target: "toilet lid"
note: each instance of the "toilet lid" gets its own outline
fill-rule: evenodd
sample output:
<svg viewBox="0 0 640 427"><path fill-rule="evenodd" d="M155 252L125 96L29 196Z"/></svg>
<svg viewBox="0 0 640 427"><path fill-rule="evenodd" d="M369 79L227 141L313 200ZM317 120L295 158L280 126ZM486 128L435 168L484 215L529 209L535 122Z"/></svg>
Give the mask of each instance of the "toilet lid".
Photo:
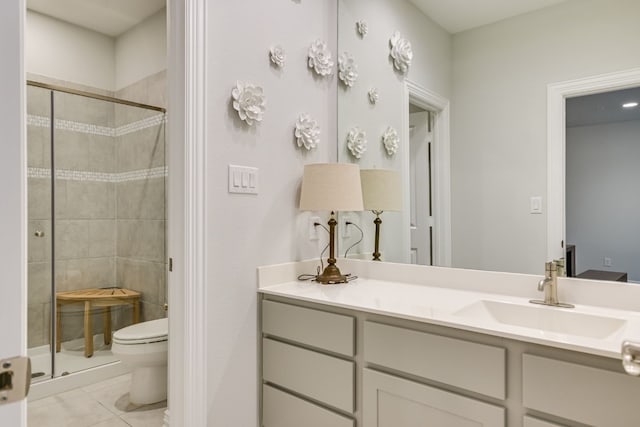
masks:
<svg viewBox="0 0 640 427"><path fill-rule="evenodd" d="M168 339L168 319L165 318L149 321L132 325L119 330L114 333L113 339L119 343L124 344L135 344L164 341Z"/></svg>

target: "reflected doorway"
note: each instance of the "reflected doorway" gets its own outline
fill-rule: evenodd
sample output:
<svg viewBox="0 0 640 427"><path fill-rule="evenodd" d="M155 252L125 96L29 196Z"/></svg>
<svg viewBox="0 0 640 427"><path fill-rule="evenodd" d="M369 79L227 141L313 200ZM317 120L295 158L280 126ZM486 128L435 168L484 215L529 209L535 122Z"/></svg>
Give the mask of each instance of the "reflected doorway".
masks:
<svg viewBox="0 0 640 427"><path fill-rule="evenodd" d="M409 178L410 248L411 264L433 265L433 238L434 224L433 217L432 158L431 154L433 139L432 112L410 102L409 107L409 137L410 149Z"/></svg>

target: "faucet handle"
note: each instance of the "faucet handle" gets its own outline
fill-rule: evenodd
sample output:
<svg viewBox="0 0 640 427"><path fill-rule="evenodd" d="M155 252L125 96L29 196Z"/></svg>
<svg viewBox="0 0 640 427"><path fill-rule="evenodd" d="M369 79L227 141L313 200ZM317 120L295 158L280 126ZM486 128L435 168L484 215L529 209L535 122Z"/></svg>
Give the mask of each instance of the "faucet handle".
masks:
<svg viewBox="0 0 640 427"><path fill-rule="evenodd" d="M545 263L545 270L546 272L557 271L557 265L555 259L554 261L550 261Z"/></svg>

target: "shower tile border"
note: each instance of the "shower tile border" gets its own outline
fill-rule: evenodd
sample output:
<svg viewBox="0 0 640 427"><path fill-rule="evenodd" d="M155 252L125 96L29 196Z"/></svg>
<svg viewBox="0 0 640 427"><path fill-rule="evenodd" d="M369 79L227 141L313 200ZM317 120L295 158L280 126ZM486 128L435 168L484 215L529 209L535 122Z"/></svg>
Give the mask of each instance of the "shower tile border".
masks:
<svg viewBox="0 0 640 427"><path fill-rule="evenodd" d="M118 183L157 178L164 178L168 176L168 166L161 166L153 168L118 173L114 173L68 170L60 169L56 170L56 179L62 180L81 181ZM51 169L47 168L42 168L28 167L27 174L27 178L36 178L51 179Z"/></svg>
<svg viewBox="0 0 640 427"><path fill-rule="evenodd" d="M167 114L157 114L125 125L117 127L111 127L60 119L55 119L55 129L64 130L95 135L114 137L122 136L152 127L167 123ZM50 127L51 125L50 117L27 114L27 126Z"/></svg>

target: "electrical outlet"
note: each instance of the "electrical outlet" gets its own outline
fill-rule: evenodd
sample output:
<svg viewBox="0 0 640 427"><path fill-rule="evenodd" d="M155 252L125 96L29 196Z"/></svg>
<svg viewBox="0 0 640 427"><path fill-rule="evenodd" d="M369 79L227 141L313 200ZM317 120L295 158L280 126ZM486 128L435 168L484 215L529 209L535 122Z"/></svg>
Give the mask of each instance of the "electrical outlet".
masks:
<svg viewBox="0 0 640 427"><path fill-rule="evenodd" d="M351 236L351 227L347 225L347 222L352 222L351 215L345 214L341 214L340 219L340 227L342 230L342 234L341 234L343 238L350 238Z"/></svg>
<svg viewBox="0 0 640 427"><path fill-rule="evenodd" d="M308 231L309 240L317 240L319 239L318 228L320 228L320 226L316 226L313 224L320 223L320 217L316 216L313 216L309 218Z"/></svg>
<svg viewBox="0 0 640 427"><path fill-rule="evenodd" d="M606 267L611 267L612 265L612 259L609 257L604 257L603 264Z"/></svg>

